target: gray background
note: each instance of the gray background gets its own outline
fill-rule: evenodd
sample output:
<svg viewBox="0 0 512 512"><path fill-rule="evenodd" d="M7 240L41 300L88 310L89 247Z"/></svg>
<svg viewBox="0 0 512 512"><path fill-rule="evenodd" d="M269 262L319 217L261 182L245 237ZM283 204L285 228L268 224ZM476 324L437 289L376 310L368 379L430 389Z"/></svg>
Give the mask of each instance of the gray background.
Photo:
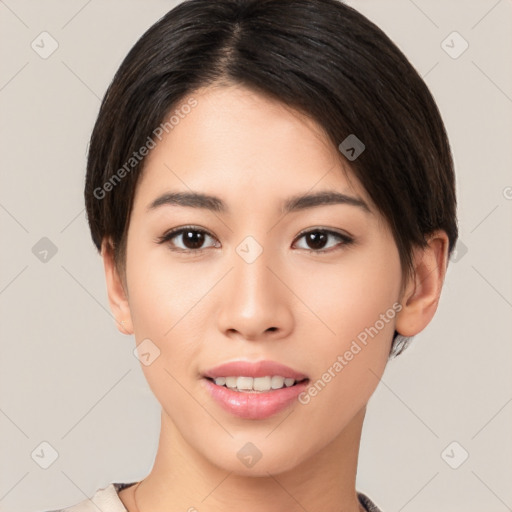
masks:
<svg viewBox="0 0 512 512"><path fill-rule="evenodd" d="M142 478L150 471L158 440L159 408L133 355L134 339L118 333L108 307L102 263L90 239L82 199L87 143L102 95L125 54L148 27L177 3L169 1L99 0L36 1L0 0L0 52L1 164L0 215L2 246L0 253L0 511L28 512L67 506L79 502L111 482L127 482ZM402 356L390 363L369 406L363 434L357 488L366 493L386 512L431 511L500 512L512 509L512 376L511 367L512 273L512 159L510 139L512 134L512 1L366 0L349 2L378 24L402 49L427 82L438 103L450 136L456 164L461 243L451 263L437 316ZM60 46L45 60L30 46L33 41L48 52L53 42L38 35L46 30ZM51 240L58 252L41 253L48 241L39 242L44 236ZM470 44L467 50L455 59L465 43L451 32L456 31ZM46 470L40 466L50 462L53 449L59 456Z"/></svg>

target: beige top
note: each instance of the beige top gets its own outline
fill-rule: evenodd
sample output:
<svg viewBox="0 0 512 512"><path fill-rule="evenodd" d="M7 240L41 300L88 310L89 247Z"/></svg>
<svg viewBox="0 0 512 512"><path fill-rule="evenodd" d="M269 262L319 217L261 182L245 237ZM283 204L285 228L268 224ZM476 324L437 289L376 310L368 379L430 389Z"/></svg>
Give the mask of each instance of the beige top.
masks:
<svg viewBox="0 0 512 512"><path fill-rule="evenodd" d="M48 511L49 512L98 512L99 510L102 512L127 512L127 511L119 497L118 492L126 487L128 487L135 484L136 482L130 483L112 483L107 486L96 491L92 498L84 500L72 506L63 509Z"/></svg>
<svg viewBox="0 0 512 512"><path fill-rule="evenodd" d="M83 500L82 502L66 508L46 512L98 512L99 509L102 512L128 512L119 497L118 492L138 482L132 482L130 483L112 483L104 488L97 490L92 498ZM365 495L358 492L359 500L367 512L381 512L379 508Z"/></svg>

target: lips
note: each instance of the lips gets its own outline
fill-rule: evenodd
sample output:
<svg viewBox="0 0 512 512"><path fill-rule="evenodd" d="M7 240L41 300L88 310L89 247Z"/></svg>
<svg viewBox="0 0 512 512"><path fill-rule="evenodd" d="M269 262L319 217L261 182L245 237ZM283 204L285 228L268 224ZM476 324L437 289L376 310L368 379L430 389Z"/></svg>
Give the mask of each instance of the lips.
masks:
<svg viewBox="0 0 512 512"><path fill-rule="evenodd" d="M270 417L292 406L299 396L307 387L309 378L304 374L280 363L269 361L250 362L244 361L234 361L217 366L205 372L201 381L210 397L225 411L237 417L249 420L262 420ZM261 392L234 390L215 383L215 379L230 377L248 377L257 378L273 376L278 376L296 380L294 384L288 387L284 387L266 392Z"/></svg>
<svg viewBox="0 0 512 512"><path fill-rule="evenodd" d="M240 361L234 361L219 365L204 372L203 376L212 379L219 377L242 376L253 377L261 377L278 375L287 378L291 378L298 382L308 378L306 375L280 363L272 361L260 361L256 362Z"/></svg>
<svg viewBox="0 0 512 512"><path fill-rule="evenodd" d="M231 415L248 420L263 420L271 417L287 409L297 402L300 394L304 392L307 386L307 381L300 382L290 387L268 392L256 393L237 392L222 386L218 386L212 381L205 378L201 381L204 386L206 391L217 405L223 410Z"/></svg>

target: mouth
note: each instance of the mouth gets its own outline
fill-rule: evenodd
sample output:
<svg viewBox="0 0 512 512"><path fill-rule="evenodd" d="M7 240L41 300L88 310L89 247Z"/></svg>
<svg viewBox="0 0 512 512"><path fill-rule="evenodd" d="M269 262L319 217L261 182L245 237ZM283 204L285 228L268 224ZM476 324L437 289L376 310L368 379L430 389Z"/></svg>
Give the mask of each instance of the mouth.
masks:
<svg viewBox="0 0 512 512"><path fill-rule="evenodd" d="M308 378L295 379L278 375L257 377L243 376L209 377L204 378L217 386L241 393L271 393L286 388L290 388L300 384L309 382Z"/></svg>
<svg viewBox="0 0 512 512"><path fill-rule="evenodd" d="M306 390L309 381L308 377L297 382L293 379L286 386L285 379L281 376L263 377L263 382L258 378L241 376L232 378L228 377L211 378L207 377L201 379L206 391L217 405L226 412L239 418L251 420L263 420L275 415L287 409L297 402L300 395ZM248 390L251 379L253 385ZM275 390L271 387L274 380ZM277 386L283 381L282 388ZM235 384L228 388L227 384ZM265 388L259 390L254 387Z"/></svg>
<svg viewBox="0 0 512 512"><path fill-rule="evenodd" d="M310 380L306 375L282 364L272 361L264 361L252 362L239 360L225 363L202 373L201 379L206 391L217 405L230 414L243 419L262 420L277 414L292 406L299 396L307 387Z"/></svg>

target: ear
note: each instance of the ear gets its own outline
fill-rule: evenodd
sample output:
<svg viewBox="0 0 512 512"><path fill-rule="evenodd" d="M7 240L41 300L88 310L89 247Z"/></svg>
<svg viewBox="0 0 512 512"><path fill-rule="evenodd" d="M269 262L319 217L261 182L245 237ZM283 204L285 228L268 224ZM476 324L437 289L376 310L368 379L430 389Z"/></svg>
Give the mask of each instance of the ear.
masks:
<svg viewBox="0 0 512 512"><path fill-rule="evenodd" d="M101 251L101 255L103 259L108 297L111 310L115 319L117 328L121 333L129 335L133 334L133 328L127 293L124 287L123 282L119 274L114 261L113 250L113 246L110 239L104 238L102 242Z"/></svg>
<svg viewBox="0 0 512 512"><path fill-rule="evenodd" d="M428 246L424 248L416 248L413 255L414 269L414 274L408 281L401 299L402 308L398 314L395 327L398 333L404 336L414 336L423 330L429 323L436 312L446 272L448 261L448 250L449 240L445 231L439 230L431 234L428 240Z"/></svg>

